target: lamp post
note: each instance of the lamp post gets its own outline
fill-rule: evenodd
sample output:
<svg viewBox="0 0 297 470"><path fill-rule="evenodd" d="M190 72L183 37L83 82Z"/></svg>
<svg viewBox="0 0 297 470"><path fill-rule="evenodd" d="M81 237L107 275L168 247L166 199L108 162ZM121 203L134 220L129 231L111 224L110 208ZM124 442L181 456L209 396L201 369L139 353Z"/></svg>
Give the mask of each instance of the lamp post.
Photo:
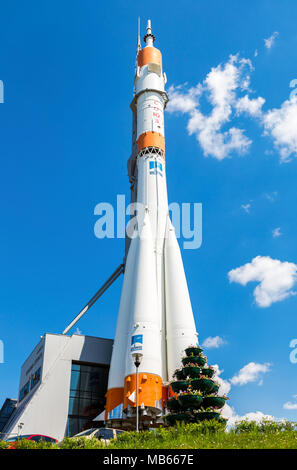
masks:
<svg viewBox="0 0 297 470"><path fill-rule="evenodd" d="M139 394L138 377L138 370L142 360L143 354L139 352L133 352L132 355L136 369L136 432L139 432L139 415L138 398Z"/></svg>
<svg viewBox="0 0 297 470"><path fill-rule="evenodd" d="M19 437L21 430L24 424L25 423L20 422L18 425L18 437Z"/></svg>

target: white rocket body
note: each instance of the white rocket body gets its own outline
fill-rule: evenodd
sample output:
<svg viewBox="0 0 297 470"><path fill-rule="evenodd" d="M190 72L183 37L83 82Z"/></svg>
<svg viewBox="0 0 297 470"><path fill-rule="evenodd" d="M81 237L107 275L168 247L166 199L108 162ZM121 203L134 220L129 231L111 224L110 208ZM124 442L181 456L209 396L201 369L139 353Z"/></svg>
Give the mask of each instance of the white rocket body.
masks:
<svg viewBox="0 0 297 470"><path fill-rule="evenodd" d="M136 163L130 179L134 185L134 199L138 204L137 221L127 254L122 292L109 376L106 410L106 421L111 425L127 424L136 406L135 394L136 390L135 368L132 352L139 352L143 355L139 370L139 405L144 416L154 420L161 413L168 394L168 383L172 378L175 369L180 367L184 349L190 345L197 345L197 334L184 270L179 246L169 217L165 165L164 110L168 99L164 89L167 77L162 72L161 52L153 47L153 37L149 22L145 39L147 46L138 53L138 63L135 80L135 96L131 106L136 118L136 134L137 152Z"/></svg>

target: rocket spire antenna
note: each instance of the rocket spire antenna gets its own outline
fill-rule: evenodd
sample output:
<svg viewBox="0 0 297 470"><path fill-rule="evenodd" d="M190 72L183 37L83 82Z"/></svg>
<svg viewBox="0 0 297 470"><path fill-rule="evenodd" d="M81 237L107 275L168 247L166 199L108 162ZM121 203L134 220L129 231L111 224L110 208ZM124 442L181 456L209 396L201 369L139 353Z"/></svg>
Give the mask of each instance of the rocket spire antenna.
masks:
<svg viewBox="0 0 297 470"><path fill-rule="evenodd" d="M152 47L155 40L155 36L152 34L151 21L152 20L148 19L146 31L146 35L144 36L144 40L147 46L148 46Z"/></svg>
<svg viewBox="0 0 297 470"><path fill-rule="evenodd" d="M137 48L137 57L138 55L138 54L141 49L140 31L140 17L138 17L138 33Z"/></svg>

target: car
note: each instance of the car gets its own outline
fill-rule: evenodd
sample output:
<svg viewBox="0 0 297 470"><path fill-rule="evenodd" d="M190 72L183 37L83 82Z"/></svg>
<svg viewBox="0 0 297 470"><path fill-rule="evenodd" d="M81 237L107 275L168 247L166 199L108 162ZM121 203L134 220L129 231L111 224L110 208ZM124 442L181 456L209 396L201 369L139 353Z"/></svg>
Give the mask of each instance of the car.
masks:
<svg viewBox="0 0 297 470"><path fill-rule="evenodd" d="M86 430L79 433L72 437L85 437L89 439L95 437L103 441L107 444L108 444L111 439L115 439L121 434L125 431L117 429L109 428L92 428Z"/></svg>
<svg viewBox="0 0 297 470"><path fill-rule="evenodd" d="M53 443L57 443L58 441L57 439L47 436L39 434L30 434L26 435L22 435L11 437L7 439L5 439L5 442L9 443L9 447L10 449L14 449L17 442L17 441L22 440L29 440L37 442L43 441Z"/></svg>

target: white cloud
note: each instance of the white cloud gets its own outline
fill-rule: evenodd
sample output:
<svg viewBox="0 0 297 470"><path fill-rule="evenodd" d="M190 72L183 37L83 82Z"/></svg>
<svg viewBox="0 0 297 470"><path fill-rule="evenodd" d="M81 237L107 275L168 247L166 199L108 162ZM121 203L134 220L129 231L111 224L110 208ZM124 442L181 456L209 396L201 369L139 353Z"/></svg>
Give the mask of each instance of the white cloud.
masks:
<svg viewBox="0 0 297 470"><path fill-rule="evenodd" d="M270 369L270 364L268 363L261 364L259 363L250 362L241 369L240 370L237 375L233 376L229 381L234 385L242 385L259 380L259 385L262 385L261 380L261 374L267 373Z"/></svg>
<svg viewBox="0 0 297 470"><path fill-rule="evenodd" d="M246 95L243 97L238 99L235 104L235 107L237 111L237 114L240 114L245 113L253 117L261 117L262 113L262 108L265 102L265 98L259 97L254 99L250 99L248 95Z"/></svg>
<svg viewBox="0 0 297 470"><path fill-rule="evenodd" d="M293 403L289 401L283 404L283 408L289 410L297 410L297 403ZM297 397L296 393L293 397L296 401L297 398Z"/></svg>
<svg viewBox="0 0 297 470"><path fill-rule="evenodd" d="M251 101L246 94L236 108L237 97L236 93L248 90L250 81L249 72L253 69L250 60L243 58L241 59L237 56L230 56L228 63L212 68L202 83L186 91L183 86L169 87L170 100L166 110L170 112L180 112L190 114L187 128L189 135L194 135L201 146L205 156L212 156L220 161L233 153L242 154L247 152L252 142L244 133L244 129L232 126L224 130L223 127L228 124L233 114L247 112L257 114L262 105L262 97ZM212 107L210 113L204 115L201 110L199 98L203 96Z"/></svg>
<svg viewBox="0 0 297 470"><path fill-rule="evenodd" d="M283 102L279 107L264 111L265 98L258 96L251 99L250 80L250 75L253 70L253 65L249 59L240 58L238 54L230 56L227 62L211 69L202 83L198 83L195 87L187 88L187 84L169 87L170 100L166 108L170 113L179 112L188 116L187 129L189 135L194 135L202 149L204 156L211 156L217 159L222 160L234 154L240 155L248 152L252 143L251 139L245 134L245 129L233 124L234 119L245 116L255 120L260 127L264 129L263 135L272 139L274 147L279 153L282 162L286 162L297 155L297 96L293 94L290 99ZM211 107L209 113L204 113L202 109L205 102Z"/></svg>
<svg viewBox="0 0 297 470"><path fill-rule="evenodd" d="M262 120L264 127L264 134L272 137L275 148L279 151L282 163L283 162L289 161L291 156L297 156L297 96L293 96L291 99L283 102L280 108L274 108L263 115Z"/></svg>
<svg viewBox="0 0 297 470"><path fill-rule="evenodd" d="M199 97L202 92L202 88L200 84L198 84L197 87L190 88L187 92L183 92L183 86L181 85L176 87L170 86L168 92L170 99L167 106L167 111L172 112L177 112L188 113L194 110L198 106L199 102Z"/></svg>
<svg viewBox="0 0 297 470"><path fill-rule="evenodd" d="M218 393L219 396L227 395L230 391L231 387L231 385L229 381L224 379L221 377L220 376L224 371L219 369L219 368L218 364L214 364L213 366L215 370L214 379L219 385L220 387Z"/></svg>
<svg viewBox="0 0 297 470"><path fill-rule="evenodd" d="M297 280L297 265L289 262L282 262L279 260L270 258L269 256L257 256L251 262L232 270L228 273L229 281L238 283L245 286L249 282L257 282L259 283L252 293L258 306L263 307L268 307L275 302L281 301L288 297L297 294L292 289Z"/></svg>
<svg viewBox="0 0 297 470"><path fill-rule="evenodd" d="M297 403L294 403L288 402L284 404L283 407L284 409L291 410L297 410Z"/></svg>
<svg viewBox="0 0 297 470"><path fill-rule="evenodd" d="M274 45L275 41L279 34L279 32L275 31L269 38L265 39L264 40L265 46L268 50L269 49Z"/></svg>
<svg viewBox="0 0 297 470"><path fill-rule="evenodd" d="M274 416L265 414L260 411L253 412L249 412L241 416L236 413L235 409L226 403L222 409L222 416L228 420L227 423L228 428L243 420L253 421L260 422L264 420L279 421ZM222 379L221 375L224 371L219 369L218 364L213 365L215 370L214 379L220 386L218 394L220 396L224 395L228 395L231 389L231 384L229 380Z"/></svg>
<svg viewBox="0 0 297 470"><path fill-rule="evenodd" d="M275 228L272 232L273 238L276 238L282 235L281 230L280 232L280 227Z"/></svg>
<svg viewBox="0 0 297 470"><path fill-rule="evenodd" d="M249 213L250 212L251 204L247 203L249 204L242 204L241 207L246 213Z"/></svg>
<svg viewBox="0 0 297 470"><path fill-rule="evenodd" d="M274 416L265 414L260 411L252 412L247 413L241 416L237 414L234 408L229 406L230 405L225 404L225 405L222 409L222 416L227 419L228 419L228 427L235 425L235 423L245 420L250 421L255 421L259 423L264 420L275 421L279 421Z"/></svg>
<svg viewBox="0 0 297 470"><path fill-rule="evenodd" d="M203 346L210 349L211 348L218 348L223 345L226 344L226 341L222 340L224 339L218 336L213 337L209 336L211 337L206 338L203 343Z"/></svg>

